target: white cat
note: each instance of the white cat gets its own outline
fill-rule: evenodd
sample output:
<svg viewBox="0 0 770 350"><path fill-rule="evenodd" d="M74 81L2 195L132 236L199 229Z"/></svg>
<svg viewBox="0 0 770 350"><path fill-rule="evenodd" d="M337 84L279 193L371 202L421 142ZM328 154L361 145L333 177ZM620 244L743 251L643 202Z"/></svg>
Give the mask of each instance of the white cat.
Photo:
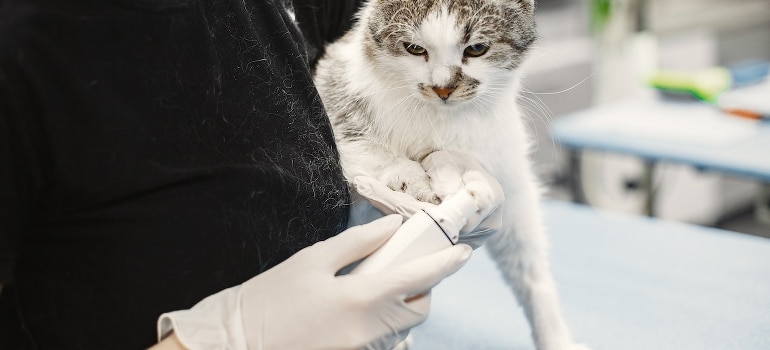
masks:
<svg viewBox="0 0 770 350"><path fill-rule="evenodd" d="M506 281L510 284L531 325L534 342L540 350L588 349L574 343L560 312L557 293L549 268L546 238L539 205L541 192L528 158L530 139L524 127L517 104L520 67L535 38L534 0L371 0L359 11L357 24L344 37L327 47L325 56L318 62L314 77L334 129L345 175L349 179L362 175L374 177L395 190L403 191L423 201L438 202L430 187L429 178L418 162L435 150L461 151L472 156L500 182L505 194L502 230L486 243Z"/></svg>

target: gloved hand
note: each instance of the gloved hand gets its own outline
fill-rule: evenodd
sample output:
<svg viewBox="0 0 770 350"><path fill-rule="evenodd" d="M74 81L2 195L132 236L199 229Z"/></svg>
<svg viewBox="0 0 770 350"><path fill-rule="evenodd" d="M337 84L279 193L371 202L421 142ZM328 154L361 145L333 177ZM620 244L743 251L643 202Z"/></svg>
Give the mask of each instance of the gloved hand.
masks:
<svg viewBox="0 0 770 350"><path fill-rule="evenodd" d="M480 209L476 214L470 217L460 233L460 243L468 244L475 249L482 245L487 239L499 231L502 225L502 211L500 207L504 200L504 193L499 183L477 162L469 156L458 152L450 151L436 151L427 156L421 163L426 172L431 177L431 187L442 201L450 197L462 188L466 189L477 201ZM372 206L384 214L396 213L408 218L419 210L430 208L433 204L419 201L404 193L392 190L375 179L363 176L354 178L352 183L358 194L366 198ZM351 215L370 216L365 209L358 209Z"/></svg>
<svg viewBox="0 0 770 350"><path fill-rule="evenodd" d="M403 220L400 216L392 215L368 224L351 228L330 239L315 244L298 252L282 263L238 286L230 288L206 298L190 309L163 314L158 321L158 332L161 338L173 330L183 345L190 349L266 350L317 349L357 349L376 339L414 326L425 320L429 311L427 303L413 302L408 297L423 293L460 268L469 258L471 250L468 246L458 245L375 274L334 275L342 268L370 254L390 238Z"/></svg>

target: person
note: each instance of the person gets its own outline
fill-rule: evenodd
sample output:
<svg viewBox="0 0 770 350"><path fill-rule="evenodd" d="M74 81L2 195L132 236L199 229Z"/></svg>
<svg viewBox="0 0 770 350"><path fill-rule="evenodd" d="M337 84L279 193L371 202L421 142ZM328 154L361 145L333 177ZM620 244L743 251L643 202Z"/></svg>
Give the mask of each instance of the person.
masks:
<svg viewBox="0 0 770 350"><path fill-rule="evenodd" d="M367 255L388 238L402 221L393 215L345 231L350 195L342 175L331 129L312 81L302 35L284 1L115 0L105 1L1 0L0 5L0 297L0 349L135 349L153 346L162 335L158 348L274 348L357 347L385 334L417 324L426 318L427 309L410 309L403 296L418 294L459 268L468 259L470 248L460 245L415 261L410 268L394 268L375 275L335 276L338 269ZM348 15L349 3L336 19Z"/></svg>

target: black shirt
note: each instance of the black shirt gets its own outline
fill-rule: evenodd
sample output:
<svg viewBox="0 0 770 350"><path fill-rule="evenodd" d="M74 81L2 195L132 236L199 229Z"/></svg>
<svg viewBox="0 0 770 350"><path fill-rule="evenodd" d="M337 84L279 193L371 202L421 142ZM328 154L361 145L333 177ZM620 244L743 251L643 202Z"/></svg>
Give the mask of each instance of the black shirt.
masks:
<svg viewBox="0 0 770 350"><path fill-rule="evenodd" d="M86 1L0 0L0 282L6 285L0 298L0 349L23 348L19 342L45 349L141 349L155 342L155 322L160 313L190 307L204 297L247 280L308 245L331 236L345 227L348 195L341 173L331 130L309 74L300 34L281 4L270 0L240 1Z"/></svg>

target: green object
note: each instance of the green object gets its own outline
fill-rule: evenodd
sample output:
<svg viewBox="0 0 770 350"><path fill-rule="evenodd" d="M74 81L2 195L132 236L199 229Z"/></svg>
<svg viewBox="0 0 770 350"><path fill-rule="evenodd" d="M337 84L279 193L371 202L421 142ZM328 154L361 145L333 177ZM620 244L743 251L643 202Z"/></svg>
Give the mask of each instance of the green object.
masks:
<svg viewBox="0 0 770 350"><path fill-rule="evenodd" d="M730 73L726 68L720 67L715 67L697 71L658 71L651 76L648 81L649 85L664 92L687 93L701 100L711 103L715 103L720 94L730 88L731 80Z"/></svg>
<svg viewBox="0 0 770 350"><path fill-rule="evenodd" d="M591 17L590 15L591 21L592 29L594 33L598 33L602 31L609 20L611 12L612 6L612 0L592 0L590 5Z"/></svg>

